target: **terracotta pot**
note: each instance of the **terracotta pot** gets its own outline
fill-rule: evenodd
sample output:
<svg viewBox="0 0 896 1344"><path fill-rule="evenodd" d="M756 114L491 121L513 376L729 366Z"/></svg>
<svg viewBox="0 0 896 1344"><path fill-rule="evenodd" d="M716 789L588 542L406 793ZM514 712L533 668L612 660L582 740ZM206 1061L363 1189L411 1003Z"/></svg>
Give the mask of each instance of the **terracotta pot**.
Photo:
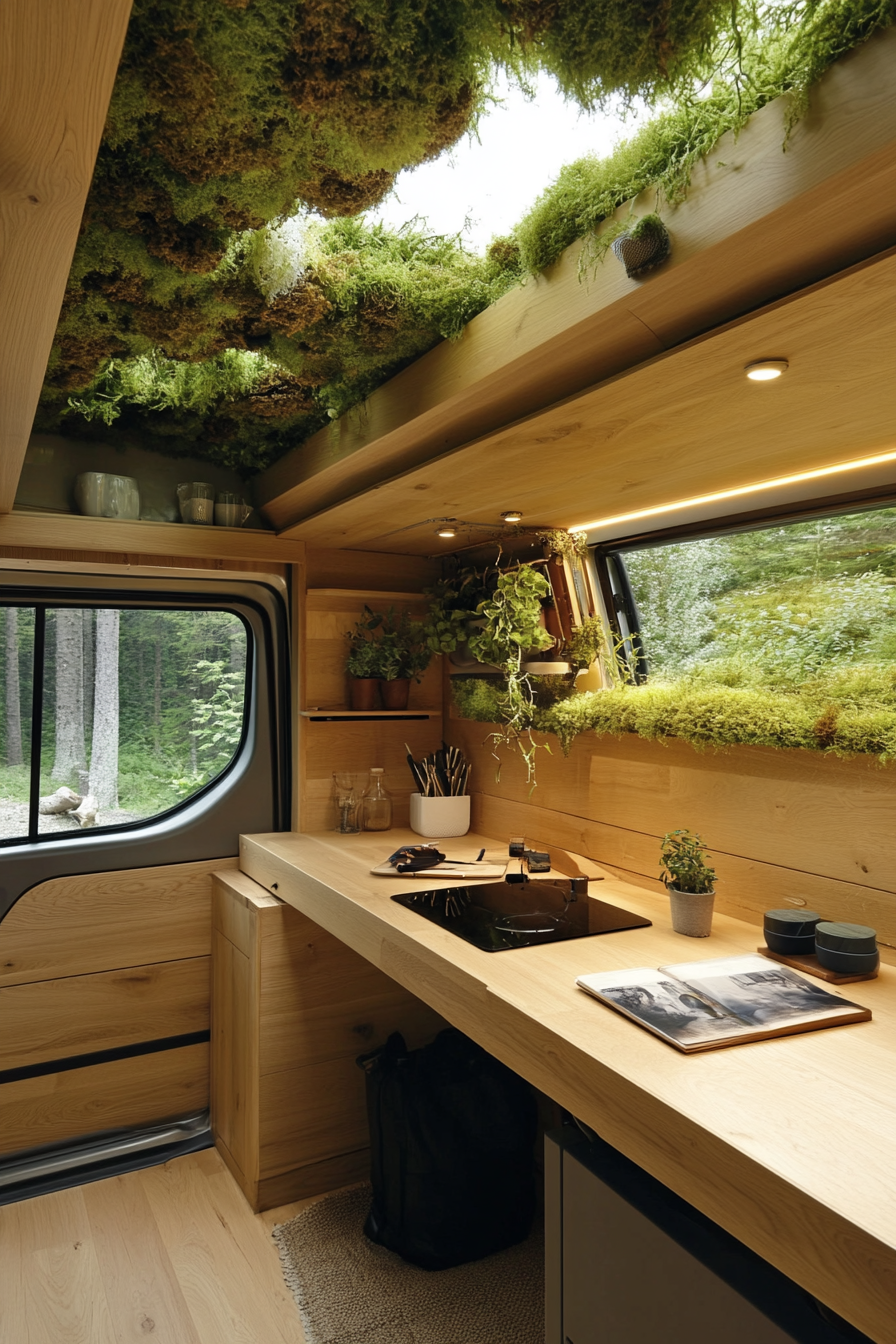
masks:
<svg viewBox="0 0 896 1344"><path fill-rule="evenodd" d="M382 701L384 709L399 710L407 709L410 686L410 678L398 678L390 680L381 680L379 684Z"/></svg>
<svg viewBox="0 0 896 1344"><path fill-rule="evenodd" d="M351 709L356 710L374 710L378 708L377 692L381 682L376 678L353 678L349 679Z"/></svg>
<svg viewBox="0 0 896 1344"><path fill-rule="evenodd" d="M714 891L707 893L691 893L679 891L673 887L669 887L668 892L670 897L672 925L675 932L694 937L706 937L711 935L714 900Z"/></svg>

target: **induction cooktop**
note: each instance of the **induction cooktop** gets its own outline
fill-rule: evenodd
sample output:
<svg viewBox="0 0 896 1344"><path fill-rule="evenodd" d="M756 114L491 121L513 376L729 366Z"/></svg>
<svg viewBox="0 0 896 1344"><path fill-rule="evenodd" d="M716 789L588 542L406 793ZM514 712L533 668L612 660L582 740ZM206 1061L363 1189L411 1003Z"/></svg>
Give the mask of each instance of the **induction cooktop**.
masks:
<svg viewBox="0 0 896 1344"><path fill-rule="evenodd" d="M494 952L541 945L612 932L651 926L649 919L587 895L584 882L566 879L535 879L474 884L434 890L402 892L390 898L485 951Z"/></svg>

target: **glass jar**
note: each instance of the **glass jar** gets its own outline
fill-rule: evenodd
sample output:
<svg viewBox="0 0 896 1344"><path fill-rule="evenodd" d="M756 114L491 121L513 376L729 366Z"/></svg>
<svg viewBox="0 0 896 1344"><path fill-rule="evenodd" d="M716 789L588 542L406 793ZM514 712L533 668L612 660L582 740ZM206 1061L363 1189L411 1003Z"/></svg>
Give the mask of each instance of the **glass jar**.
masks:
<svg viewBox="0 0 896 1344"><path fill-rule="evenodd" d="M392 824L392 800L390 794L385 790L383 781L384 771L382 767L372 767L370 771L369 783L362 796L360 806L360 818L363 831L384 831L390 829Z"/></svg>

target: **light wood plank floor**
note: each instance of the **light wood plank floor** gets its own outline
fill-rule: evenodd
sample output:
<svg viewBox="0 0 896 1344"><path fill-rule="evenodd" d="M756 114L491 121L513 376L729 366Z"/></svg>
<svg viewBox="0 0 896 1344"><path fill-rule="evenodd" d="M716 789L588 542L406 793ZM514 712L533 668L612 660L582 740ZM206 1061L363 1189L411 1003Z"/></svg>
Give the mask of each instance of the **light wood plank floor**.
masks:
<svg viewBox="0 0 896 1344"><path fill-rule="evenodd" d="M0 1341L4 1344L240 1344L306 1344L296 1306L283 1281L271 1228L313 1201L306 1200L255 1216L216 1152L211 1149L144 1170L0 1208Z"/></svg>

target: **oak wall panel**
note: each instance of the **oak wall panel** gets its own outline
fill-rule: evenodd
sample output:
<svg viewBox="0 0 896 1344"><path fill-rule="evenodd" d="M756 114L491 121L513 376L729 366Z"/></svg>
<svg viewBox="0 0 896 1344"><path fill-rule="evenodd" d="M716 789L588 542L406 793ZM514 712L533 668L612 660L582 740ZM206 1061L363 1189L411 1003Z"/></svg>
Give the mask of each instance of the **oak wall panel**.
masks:
<svg viewBox="0 0 896 1344"><path fill-rule="evenodd" d="M452 718L450 739L465 750L474 765L473 827L500 838L519 831L531 839L559 844L655 884L659 874L659 839L665 832L682 826L702 834L718 870L717 909L759 925L764 909L801 902L831 917L872 925L883 942L896 946L896 899L892 863L896 848L896 769L864 758L845 760L808 752L741 747L699 753L685 742L656 743L637 738L580 737L566 759L551 738L552 755L539 751L536 788L530 796L521 764L505 751L498 783L495 760L484 741L489 726Z"/></svg>
<svg viewBox="0 0 896 1344"><path fill-rule="evenodd" d="M24 894L0 923L0 986L205 956L210 954L211 920L211 872L236 868L238 860L229 857L181 864L57 878L41 883Z"/></svg>
<svg viewBox="0 0 896 1344"><path fill-rule="evenodd" d="M0 988L0 1071L206 1030L209 1024L209 957L188 959Z"/></svg>
<svg viewBox="0 0 896 1344"><path fill-rule="evenodd" d="M18 1152L45 1145L70 1141L101 1132L160 1123L203 1110L208 1104L208 1044L196 1045L0 1084L0 1154Z"/></svg>

